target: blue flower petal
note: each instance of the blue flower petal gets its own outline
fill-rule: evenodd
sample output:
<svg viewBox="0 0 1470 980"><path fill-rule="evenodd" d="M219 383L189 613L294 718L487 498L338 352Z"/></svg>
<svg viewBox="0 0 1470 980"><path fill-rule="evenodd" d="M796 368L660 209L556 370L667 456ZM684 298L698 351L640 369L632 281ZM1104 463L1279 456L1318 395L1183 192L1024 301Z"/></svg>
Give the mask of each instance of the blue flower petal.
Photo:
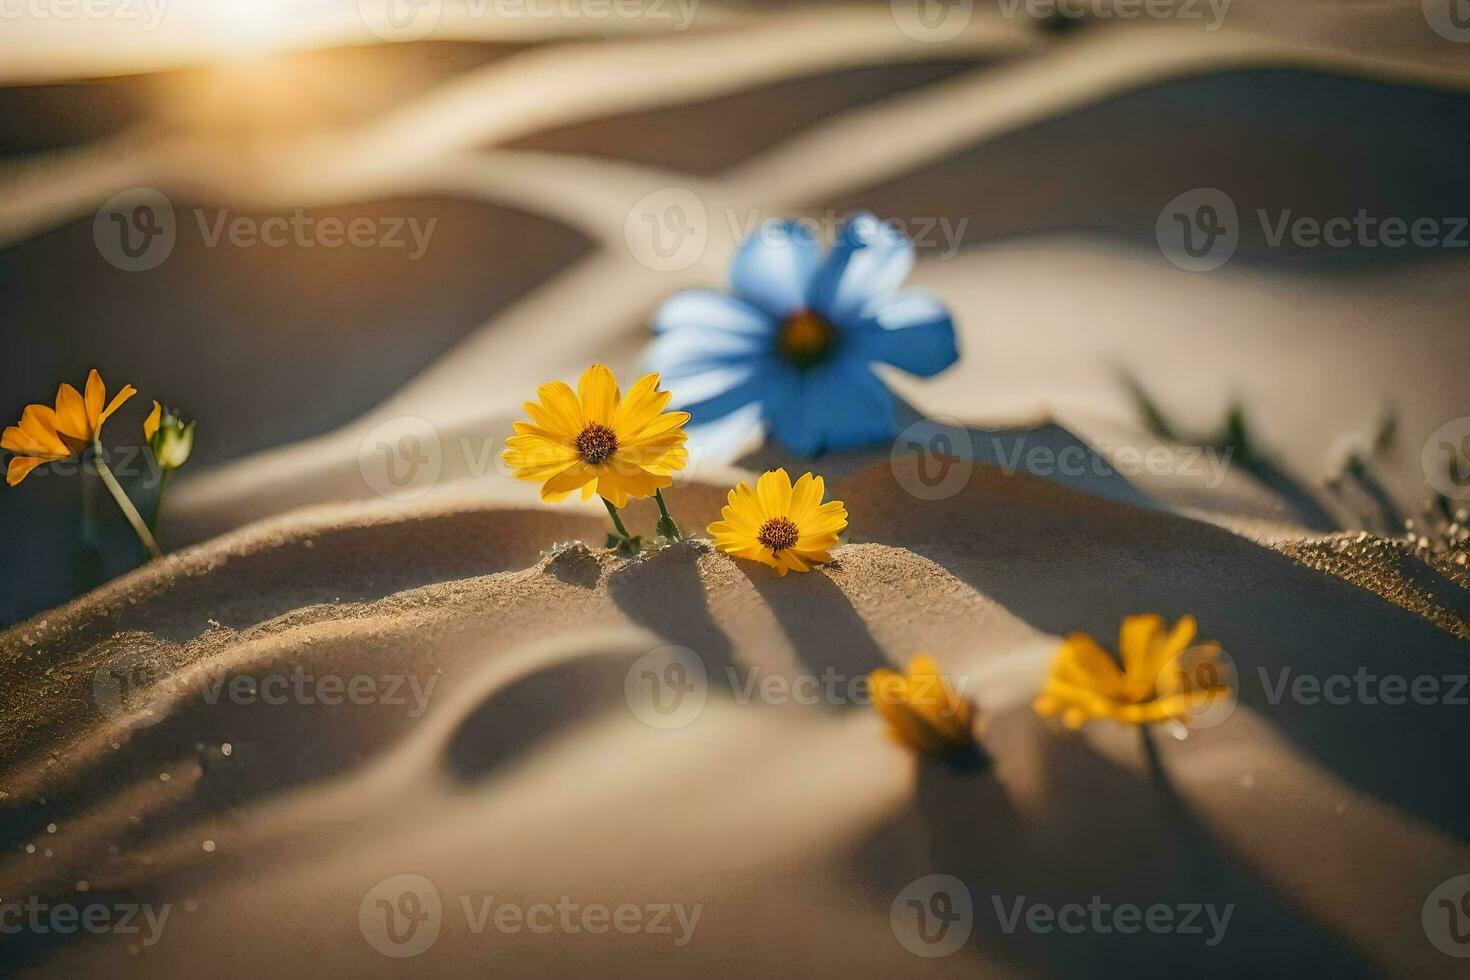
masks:
<svg viewBox="0 0 1470 980"><path fill-rule="evenodd" d="M679 393L674 383L707 371L716 371L768 355L771 349L771 340L765 338L693 327L683 327L660 334L644 355L645 370L659 373L667 388Z"/></svg>
<svg viewBox="0 0 1470 980"><path fill-rule="evenodd" d="M811 280L822 260L821 248L817 236L807 227L793 222L770 220L762 223L738 250L731 267L731 286L735 294L775 317L782 318L804 306Z"/></svg>
<svg viewBox="0 0 1470 980"><path fill-rule="evenodd" d="M760 402L751 402L721 417L702 425L689 424L684 428L688 436L688 448L691 455L690 466L706 461L726 463L736 458L754 442L755 433L763 427L761 419L763 408Z"/></svg>
<svg viewBox="0 0 1470 980"><path fill-rule="evenodd" d="M708 371L721 371L741 362L767 355L772 347L777 324L770 316L734 297L707 290L691 290L670 296L655 315L653 328L657 336L644 357L645 370L660 372L666 387L675 392L676 400L697 400L705 395L689 395L678 382Z"/></svg>
<svg viewBox="0 0 1470 980"><path fill-rule="evenodd" d="M710 424L752 403L764 401L769 395L773 376L779 376L779 366L763 361L752 361L746 364L708 373L681 385L671 386L674 396L671 405L689 413L691 417L691 424L696 426Z"/></svg>
<svg viewBox="0 0 1470 980"><path fill-rule="evenodd" d="M892 396L878 378L860 361L844 359L793 376L765 402L766 414L773 436L794 453L809 456L823 452L871 446L891 439L896 431L896 411Z"/></svg>
<svg viewBox="0 0 1470 980"><path fill-rule="evenodd" d="M883 362L922 377L935 375L955 362L958 357L954 327L948 309L936 298L920 292L905 291L871 302L862 312L862 327L858 332L857 343L866 358Z"/></svg>
<svg viewBox="0 0 1470 980"><path fill-rule="evenodd" d="M861 212L849 220L839 232L836 245L813 277L807 295L807 304L841 327L851 326L859 319L863 307L896 291L906 278L915 262L913 245L892 225L880 222L871 213Z"/></svg>
<svg viewBox="0 0 1470 980"><path fill-rule="evenodd" d="M656 334L680 327L697 327L733 333L771 336L779 324L772 316L730 295L712 290L696 289L676 293L665 301L655 315L652 326Z"/></svg>

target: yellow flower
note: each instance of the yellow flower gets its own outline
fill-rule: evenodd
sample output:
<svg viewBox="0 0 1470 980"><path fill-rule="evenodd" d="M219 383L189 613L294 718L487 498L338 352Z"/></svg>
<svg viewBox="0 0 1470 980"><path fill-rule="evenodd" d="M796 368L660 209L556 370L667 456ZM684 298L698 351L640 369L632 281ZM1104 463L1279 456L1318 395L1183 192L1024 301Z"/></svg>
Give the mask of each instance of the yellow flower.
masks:
<svg viewBox="0 0 1470 980"><path fill-rule="evenodd" d="M508 440L504 458L519 479L542 483L541 498L548 501L559 500L580 489L584 500L598 494L619 509L625 506L629 497L647 497L672 484L672 474L686 466L687 456L683 426L691 417L685 412L663 412L672 394L658 390L659 376L651 373L639 379L624 398L610 369L597 363L583 373L576 392L560 381L540 386L536 401L523 404L532 422L515 422L515 435Z"/></svg>
<svg viewBox="0 0 1470 980"><path fill-rule="evenodd" d="M1200 669L1192 671L1183 667L1181 659L1191 648L1197 628L1194 616L1184 616L1167 632L1161 615L1131 615L1121 623L1119 643L1123 668L1086 633L1070 634L1053 659L1042 695L1034 702L1035 711L1045 716L1061 715L1066 726L1076 729L1089 720L1108 718L1133 725L1170 721L1185 721L1230 691L1216 665L1221 651L1216 643L1208 643L1192 649Z"/></svg>
<svg viewBox="0 0 1470 980"><path fill-rule="evenodd" d="M87 379L84 396L69 384L63 383L58 389L54 408L41 404L27 405L18 425L6 427L0 441L0 447L16 455L10 461L7 473L7 484L16 486L37 466L63 459L83 451L96 439L105 420L137 391L130 385L125 385L109 403L106 399L106 388L98 371L93 368Z"/></svg>
<svg viewBox="0 0 1470 980"><path fill-rule="evenodd" d="M874 670L869 674L874 706L888 723L888 734L894 741L924 753L939 756L956 756L977 752L973 730L973 707L970 701L958 693L940 673L936 662L925 653L911 658L907 676L885 669Z"/></svg>
<svg viewBox="0 0 1470 980"><path fill-rule="evenodd" d="M743 481L728 493L728 505L722 508L722 519L707 526L717 548L736 557L752 559L774 567L783 578L790 571L807 572L812 564L831 561L829 549L836 545L838 536L847 527L847 512L841 501L821 502L825 492L823 479L810 473L802 475L793 487L789 476L783 468L761 474L755 490Z"/></svg>

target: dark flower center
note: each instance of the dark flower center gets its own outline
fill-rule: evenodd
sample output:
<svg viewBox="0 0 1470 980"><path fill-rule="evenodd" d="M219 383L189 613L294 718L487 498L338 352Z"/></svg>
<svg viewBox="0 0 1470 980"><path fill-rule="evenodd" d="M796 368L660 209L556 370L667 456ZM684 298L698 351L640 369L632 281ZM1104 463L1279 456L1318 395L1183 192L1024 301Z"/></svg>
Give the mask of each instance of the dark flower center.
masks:
<svg viewBox="0 0 1470 980"><path fill-rule="evenodd" d="M613 430L598 423L589 423L575 439L574 446L581 457L587 464L600 464L611 458L618 448L618 440Z"/></svg>
<svg viewBox="0 0 1470 980"><path fill-rule="evenodd" d="M808 309L801 309L791 314L782 322L777 339L778 350L784 357L802 367L813 365L825 359L836 345L838 338L838 331L830 322L820 315Z"/></svg>
<svg viewBox="0 0 1470 980"><path fill-rule="evenodd" d="M787 517L775 517L767 520L761 527L757 535L757 540L773 552L777 552L794 546L798 540L799 534L798 527Z"/></svg>

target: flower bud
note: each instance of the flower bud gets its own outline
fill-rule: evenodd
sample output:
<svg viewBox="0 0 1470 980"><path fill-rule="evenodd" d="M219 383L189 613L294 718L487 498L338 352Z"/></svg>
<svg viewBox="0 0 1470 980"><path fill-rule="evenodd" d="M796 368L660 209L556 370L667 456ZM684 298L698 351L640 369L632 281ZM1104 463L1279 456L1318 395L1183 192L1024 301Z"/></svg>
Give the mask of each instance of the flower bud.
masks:
<svg viewBox="0 0 1470 980"><path fill-rule="evenodd" d="M187 424L171 409L165 409L155 400L152 411L144 422L144 434L155 461L164 471L181 467L189 458L193 443L195 423L191 421Z"/></svg>

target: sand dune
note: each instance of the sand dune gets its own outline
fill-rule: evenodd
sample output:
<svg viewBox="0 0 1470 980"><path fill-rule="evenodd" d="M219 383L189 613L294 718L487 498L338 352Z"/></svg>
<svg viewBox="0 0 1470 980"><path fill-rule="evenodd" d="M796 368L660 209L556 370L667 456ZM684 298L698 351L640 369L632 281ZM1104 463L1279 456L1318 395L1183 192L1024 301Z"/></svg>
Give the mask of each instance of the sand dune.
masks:
<svg viewBox="0 0 1470 980"><path fill-rule="evenodd" d="M1366 591L1321 575L1219 528L979 465L955 498L917 505L885 464L855 473L834 488L855 516L853 540L824 572L783 580L690 542L633 562L573 546L537 560L538 541L592 535L599 524L566 511L460 510L391 518L328 507L260 525L170 558L3 636L8 718L28 704L77 705L12 728L5 746L8 826L49 851L6 860L4 890L64 896L83 875L94 894L176 900L178 921L162 942L127 959L121 936L50 953L47 969L154 975L210 967L226 976L336 972L472 975L490 962L517 975L554 975L580 962L616 972L750 974L799 965L871 976L905 968L909 955L885 939L888 901L909 880L938 869L962 877L976 897L979 937L947 969L1091 972L1101 948L1112 968L1184 955L1207 974L1324 962L1355 974L1354 957L1397 970L1442 970L1418 925L1421 896L1469 858L1462 791L1431 748L1467 737L1463 710L1346 706L1318 712L1271 703L1255 674L1288 666L1305 674L1381 667L1386 648L1403 673L1451 674L1464 666L1461 641ZM1056 633L1083 627L1105 636L1120 616L1140 608L1195 614L1237 660L1242 704L1224 724L1162 747L1175 797L1151 788L1132 732L1107 728L1066 736L1028 711ZM885 739L869 709L741 703L744 676L859 673L928 648L979 697L992 769L966 775L911 762ZM994 923L990 896L1085 900L1105 883L1110 897L1234 903L1231 941L1205 953L1173 939L1087 944L1004 935ZM673 950L650 934L611 944L473 932L457 899L487 892L518 901L704 903L697 941ZM209 703L211 681L297 669L312 676L405 673L431 686L421 705L279 706ZM409 871L429 877L444 898L444 927L431 951L412 961L385 960L360 939L357 907L376 881ZM709 704L692 725L653 730L630 711L623 684L637 658L667 643L694 649L710 671ZM149 698L96 702L93 679L110 659L144 650L166 665ZM707 520L719 501L714 488L690 486L676 498L689 522ZM1373 904L1337 876L1373 882ZM238 944L240 927L284 942Z"/></svg>

